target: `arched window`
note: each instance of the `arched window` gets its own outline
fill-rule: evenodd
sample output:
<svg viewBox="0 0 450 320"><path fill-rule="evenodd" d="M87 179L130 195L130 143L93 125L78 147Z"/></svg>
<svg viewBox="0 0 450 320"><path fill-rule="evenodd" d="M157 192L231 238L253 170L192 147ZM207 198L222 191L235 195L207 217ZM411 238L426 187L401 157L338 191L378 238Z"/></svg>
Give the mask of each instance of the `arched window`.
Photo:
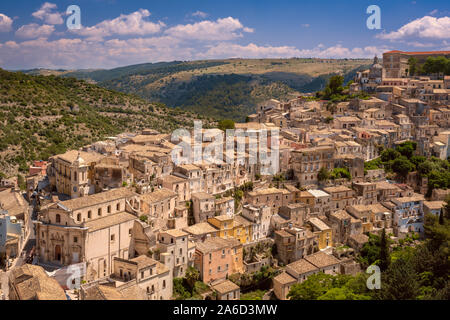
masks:
<svg viewBox="0 0 450 320"><path fill-rule="evenodd" d="M81 221L81 215L79 212L77 215L77 221Z"/></svg>
<svg viewBox="0 0 450 320"><path fill-rule="evenodd" d="M60 223L61 222L61 218L59 214L56 214L56 223Z"/></svg>

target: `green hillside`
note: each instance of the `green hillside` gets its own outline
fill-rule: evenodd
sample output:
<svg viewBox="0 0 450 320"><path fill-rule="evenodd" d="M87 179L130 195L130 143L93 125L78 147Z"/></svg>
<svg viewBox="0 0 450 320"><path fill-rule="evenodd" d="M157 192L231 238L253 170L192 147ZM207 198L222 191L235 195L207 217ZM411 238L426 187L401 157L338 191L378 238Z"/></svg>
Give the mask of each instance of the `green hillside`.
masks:
<svg viewBox="0 0 450 320"><path fill-rule="evenodd" d="M152 104L139 97L107 89L73 78L65 78L53 76L36 76L28 75L18 72L8 72L0 69L0 173L9 176L13 175L20 171L25 172L31 160L40 159L46 159L52 155L64 152L68 149L77 148L108 136L127 131L134 132L144 128L152 128L165 133L181 127L191 127L195 118L203 118L179 109L170 109L162 104ZM213 123L211 118L204 122Z"/></svg>
<svg viewBox="0 0 450 320"><path fill-rule="evenodd" d="M219 119L230 118L241 122L248 114L253 112L259 102L270 98L287 99L297 95L301 92L312 92L323 89L329 77L335 74L343 74L346 80L350 80L357 71L370 65L371 60L360 60L344 59L340 60L326 59L234 59L184 62L180 61L140 64L108 70L85 70L60 72L61 77L74 77L96 83L103 87L137 95L149 101L163 103L173 108L177 107ZM40 73L46 74L50 72L41 70Z"/></svg>

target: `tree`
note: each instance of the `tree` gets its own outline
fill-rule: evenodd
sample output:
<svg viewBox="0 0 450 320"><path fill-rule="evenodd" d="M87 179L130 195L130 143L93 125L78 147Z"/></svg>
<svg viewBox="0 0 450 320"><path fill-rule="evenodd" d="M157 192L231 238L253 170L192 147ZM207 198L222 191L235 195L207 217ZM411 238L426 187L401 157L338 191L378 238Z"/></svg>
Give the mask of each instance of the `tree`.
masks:
<svg viewBox="0 0 450 320"><path fill-rule="evenodd" d="M385 300L408 300L415 299L419 293L419 285L417 277L411 261L406 260L402 257L391 264L387 271L382 276L382 286L380 292L377 294L378 298Z"/></svg>
<svg viewBox="0 0 450 320"><path fill-rule="evenodd" d="M443 209L444 211L444 215L446 219L450 219L450 196L447 196L445 200L446 204L445 204Z"/></svg>
<svg viewBox="0 0 450 320"><path fill-rule="evenodd" d="M414 171L415 167L414 166L409 160L402 156L402 157L395 159L392 163L391 167L394 172L398 174L403 178L406 178L409 172Z"/></svg>
<svg viewBox="0 0 450 320"><path fill-rule="evenodd" d="M385 150L381 153L381 160L384 162L388 162L397 158L401 156L401 154L397 151L394 149L389 148Z"/></svg>
<svg viewBox="0 0 450 320"><path fill-rule="evenodd" d="M333 76L329 79L328 86L330 88L331 92L331 94L339 94L343 91L343 87L344 77L340 75L337 75Z"/></svg>
<svg viewBox="0 0 450 320"><path fill-rule="evenodd" d="M439 223L440 225L444 225L445 224L444 219L444 214L443 209L440 213L439 218Z"/></svg>
<svg viewBox="0 0 450 320"><path fill-rule="evenodd" d="M413 156L413 154L417 147L417 143L416 142L408 141L401 144L397 147L397 151L402 155L409 159Z"/></svg>
<svg viewBox="0 0 450 320"><path fill-rule="evenodd" d="M409 70L409 74L410 76L414 76L416 74L417 70L417 62L418 62L416 58L414 57L412 57L408 59Z"/></svg>
<svg viewBox="0 0 450 320"><path fill-rule="evenodd" d="M200 275L199 271L195 268L194 267L190 267L186 270L185 279L186 283L191 292L193 291L195 284L200 279Z"/></svg>
<svg viewBox="0 0 450 320"><path fill-rule="evenodd" d="M343 288L333 288L328 291L324 294L318 297L317 300L369 300L372 298L368 295L356 294L346 287L341 287Z"/></svg>
<svg viewBox="0 0 450 320"><path fill-rule="evenodd" d="M412 156L409 160L414 164L416 168L418 168L420 164L424 163L427 160L426 157L422 156Z"/></svg>
<svg viewBox="0 0 450 320"><path fill-rule="evenodd" d="M330 175L331 179L335 180L338 179L344 179L344 178L351 181L352 177L350 173L347 168L334 168Z"/></svg>
<svg viewBox="0 0 450 320"><path fill-rule="evenodd" d="M325 123L329 124L330 123L334 121L334 118L330 116L329 115L326 119L325 117Z"/></svg>
<svg viewBox="0 0 450 320"><path fill-rule="evenodd" d="M330 177L330 172L324 167L323 167L319 170L318 175L318 180L320 181L324 181L329 179Z"/></svg>
<svg viewBox="0 0 450 320"><path fill-rule="evenodd" d="M219 129L223 131L226 131L228 129L235 129L235 122L233 120L227 119L225 120L223 120L219 121L218 126Z"/></svg>
<svg viewBox="0 0 450 320"><path fill-rule="evenodd" d="M390 263L389 246L386 234L385 228L383 228L380 241L380 264L379 266L382 272L388 269Z"/></svg>
<svg viewBox="0 0 450 320"><path fill-rule="evenodd" d="M326 293L332 286L333 276L323 273L320 273L309 276L307 280L302 283L293 285L287 296L290 300L315 300L319 297Z"/></svg>

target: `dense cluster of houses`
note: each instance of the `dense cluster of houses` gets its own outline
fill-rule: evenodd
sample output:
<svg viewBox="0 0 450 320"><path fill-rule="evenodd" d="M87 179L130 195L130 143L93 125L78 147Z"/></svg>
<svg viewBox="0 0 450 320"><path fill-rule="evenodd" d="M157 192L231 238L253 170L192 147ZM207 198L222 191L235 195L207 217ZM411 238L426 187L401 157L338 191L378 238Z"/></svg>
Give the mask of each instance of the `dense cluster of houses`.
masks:
<svg viewBox="0 0 450 320"><path fill-rule="evenodd" d="M372 98L338 103L332 114L328 102L301 96L286 102L271 100L259 106L256 114L249 115L248 122L234 125L247 135L241 148L233 140L230 154L223 144L218 146L233 160L219 163L209 160L176 162L173 154L181 154L171 136L148 129L136 134L126 133L34 163L26 179L27 189L24 198L14 182L2 181L0 188L0 245L7 261L19 257L30 234L35 233L34 263L15 267L9 277L10 298L23 299L65 298L63 289L56 289L58 281L47 272L82 265L82 283L78 299L171 299L173 295L173 279L185 276L190 267L197 269L203 282L208 284L216 299L240 299L240 289L227 278L233 274L254 272L267 265L279 268L281 273L273 279L273 292L278 299L285 299L292 285L306 280L308 276L317 272L354 274L360 271L354 257L368 240L367 233L377 233L384 229L398 239L412 233L423 234L424 214L440 214L448 191L435 189L430 199L425 199L426 183L411 179L405 184L387 180L383 170L364 170L364 163L380 156L380 147L389 148L410 139L418 143L417 154L445 159L450 156L450 109L449 104L450 78L384 78L384 70L376 58L370 70L359 73L350 88L350 92L369 91ZM278 179L266 174L260 161L251 161L262 156L254 150L250 137L268 133L278 137L278 144L268 143L267 152L276 164L276 174L282 173L286 179ZM330 171L336 168L347 168L353 179L321 180L318 173L324 168ZM217 151L217 144L205 134L199 145L201 152ZM247 254L259 244L269 246L273 255ZM213 133L225 141L225 132L215 129ZM196 139L183 139L189 146ZM332 122L323 121L331 116L335 117ZM31 286L26 283L48 283Z"/></svg>

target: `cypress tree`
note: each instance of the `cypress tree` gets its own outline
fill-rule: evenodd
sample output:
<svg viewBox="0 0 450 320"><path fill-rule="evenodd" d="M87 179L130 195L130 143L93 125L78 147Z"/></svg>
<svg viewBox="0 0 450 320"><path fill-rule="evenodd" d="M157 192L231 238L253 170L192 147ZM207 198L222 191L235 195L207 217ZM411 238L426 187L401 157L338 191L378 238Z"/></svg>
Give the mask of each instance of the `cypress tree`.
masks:
<svg viewBox="0 0 450 320"><path fill-rule="evenodd" d="M390 262L389 248L385 228L383 228L380 241L380 267L381 271L384 271L388 269Z"/></svg>
<svg viewBox="0 0 450 320"><path fill-rule="evenodd" d="M444 213L442 209L439 216L439 223L440 225L444 225Z"/></svg>

